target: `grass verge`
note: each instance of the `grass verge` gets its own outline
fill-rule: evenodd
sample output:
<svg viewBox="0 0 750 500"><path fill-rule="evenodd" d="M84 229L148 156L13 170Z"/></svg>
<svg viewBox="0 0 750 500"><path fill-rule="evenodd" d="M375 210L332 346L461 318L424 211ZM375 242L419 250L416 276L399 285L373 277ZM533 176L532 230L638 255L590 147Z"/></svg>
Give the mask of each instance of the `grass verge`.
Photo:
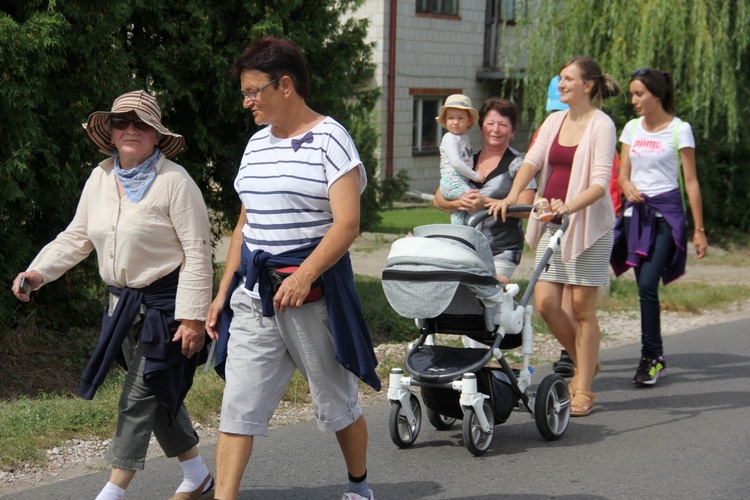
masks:
<svg viewBox="0 0 750 500"><path fill-rule="evenodd" d="M27 325L26 331L10 336L13 340L0 349L0 365L10 369L1 373L4 385L17 384L16 395L25 384L25 395L9 397L0 401L0 469L11 470L27 463L42 465L46 462L44 450L63 445L69 439L109 438L115 429L116 410L123 379L122 371L115 371L99 390L93 401L84 401L72 395L85 360L80 342L61 342L62 335L51 332L35 332ZM356 275L355 281L375 344L402 343L412 340L417 334L413 321L399 316L388 305L379 279ZM750 300L750 287L735 285L684 283L678 282L661 289L662 309L695 313L724 308L739 301ZM185 403L193 420L209 427L217 425L224 382L211 370L205 374L201 368ZM447 215L431 207L387 211L377 231L404 235L418 225L450 222ZM614 280L609 295L600 302L600 309L611 311L627 310L638 311L636 284L630 280ZM722 255L710 256L701 263L709 265L747 266L750 261L750 251L736 248ZM302 376L296 373L283 398L287 405L308 404L309 399L308 387ZM385 351L380 361L378 372L382 380L386 380L391 368L403 365L403 350ZM42 367L32 375L28 360L34 359L36 365L45 365L47 361L40 361L40 353L52 359L67 360L67 364ZM534 330L540 333L549 333L546 326L535 313ZM93 332L77 332L73 338L94 337ZM533 259L533 254L526 250L523 259ZM17 360L23 360L23 365L12 364ZM79 364L70 364L71 359L79 360ZM217 274L221 274L222 266L217 266ZM520 282L523 290L528 283ZM688 266L698 264L689 260ZM44 380L37 380L39 373Z"/></svg>
<svg viewBox="0 0 750 500"><path fill-rule="evenodd" d="M389 233L400 235L405 235L415 227L428 224L450 224L450 215L435 208L430 205L416 207L390 210L383 213L381 221L371 232Z"/></svg>

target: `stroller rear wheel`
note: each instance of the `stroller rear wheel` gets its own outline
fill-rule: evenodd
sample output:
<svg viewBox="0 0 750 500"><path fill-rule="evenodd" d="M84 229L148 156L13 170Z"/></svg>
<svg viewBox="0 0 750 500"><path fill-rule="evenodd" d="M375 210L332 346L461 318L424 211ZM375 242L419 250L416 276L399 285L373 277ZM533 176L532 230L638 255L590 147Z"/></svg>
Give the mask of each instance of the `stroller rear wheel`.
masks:
<svg viewBox="0 0 750 500"><path fill-rule="evenodd" d="M390 436L394 444L400 448L405 448L411 446L416 440L421 428L421 405L416 395L410 394L409 401L410 408L415 417L415 422L410 425L406 412L399 401L392 401L391 405L389 423Z"/></svg>
<svg viewBox="0 0 750 500"><path fill-rule="evenodd" d="M475 456L483 455L488 449L491 444L493 438L495 421L493 409L487 400L484 400L482 410L490 425L490 432L483 431L481 423L472 406L465 409L463 423L463 438L466 448Z"/></svg>
<svg viewBox="0 0 750 500"><path fill-rule="evenodd" d="M546 440L557 440L566 432L570 419L570 393L566 382L559 375L548 375L542 380L537 391L534 406L534 416L539 431Z"/></svg>
<svg viewBox="0 0 750 500"><path fill-rule="evenodd" d="M456 418L446 416L436 412L428 407L425 407L425 412L428 420L435 429L440 430L447 430L451 428L454 424L456 422Z"/></svg>

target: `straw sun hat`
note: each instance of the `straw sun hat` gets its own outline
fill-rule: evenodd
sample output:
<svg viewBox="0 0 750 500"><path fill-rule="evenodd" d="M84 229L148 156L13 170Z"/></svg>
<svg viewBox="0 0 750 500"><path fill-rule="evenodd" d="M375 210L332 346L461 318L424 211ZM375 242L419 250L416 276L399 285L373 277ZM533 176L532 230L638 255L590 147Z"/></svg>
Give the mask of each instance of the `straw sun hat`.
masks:
<svg viewBox="0 0 750 500"><path fill-rule="evenodd" d="M141 90L126 93L117 98L113 103L111 111L97 111L90 115L87 123L83 124L86 136L99 151L106 154L111 154L116 149L112 143L111 130L109 121L111 116L131 112L135 112L139 118L157 131L160 135L158 146L164 155L171 160L176 155L184 148L185 142L184 137L169 130L161 124L161 112L156 98Z"/></svg>
<svg viewBox="0 0 750 500"><path fill-rule="evenodd" d="M472 107L472 103L470 98L461 94L454 94L447 97L443 106L440 107L438 117L436 117L436 121L444 128L446 128L445 115L446 111L450 108L462 109L468 111L472 119L472 122L469 128L478 122L478 111Z"/></svg>

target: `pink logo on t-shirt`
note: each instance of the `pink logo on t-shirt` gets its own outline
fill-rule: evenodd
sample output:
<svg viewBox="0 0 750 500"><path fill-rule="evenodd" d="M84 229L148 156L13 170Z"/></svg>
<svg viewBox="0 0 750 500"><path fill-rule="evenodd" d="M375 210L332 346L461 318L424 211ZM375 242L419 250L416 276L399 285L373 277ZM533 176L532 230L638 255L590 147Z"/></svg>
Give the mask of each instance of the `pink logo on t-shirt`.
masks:
<svg viewBox="0 0 750 500"><path fill-rule="evenodd" d="M657 140L643 139L636 139L631 149L631 153L639 157L643 154L659 154L664 153L665 149L662 142Z"/></svg>

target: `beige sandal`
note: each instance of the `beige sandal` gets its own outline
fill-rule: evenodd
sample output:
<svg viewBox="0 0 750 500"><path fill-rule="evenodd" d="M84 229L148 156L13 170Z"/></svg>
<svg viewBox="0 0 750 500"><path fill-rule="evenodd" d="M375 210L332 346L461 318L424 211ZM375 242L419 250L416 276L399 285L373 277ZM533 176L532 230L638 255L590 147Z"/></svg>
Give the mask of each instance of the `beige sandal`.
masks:
<svg viewBox="0 0 750 500"><path fill-rule="evenodd" d="M185 492L175 493L169 500L213 500L214 496L214 481L213 476L209 473L201 484L193 492Z"/></svg>
<svg viewBox="0 0 750 500"><path fill-rule="evenodd" d="M578 390L576 390L571 397L571 416L575 417L586 416L590 414L594 411L594 400L596 396L594 393Z"/></svg>
<svg viewBox="0 0 750 500"><path fill-rule="evenodd" d="M575 368L574 371L574 375L568 385L569 391L572 397L575 391L574 386L575 377L577 376L577 368ZM594 378L599 374L602 368L602 366L601 362L597 362L597 365L594 374Z"/></svg>

